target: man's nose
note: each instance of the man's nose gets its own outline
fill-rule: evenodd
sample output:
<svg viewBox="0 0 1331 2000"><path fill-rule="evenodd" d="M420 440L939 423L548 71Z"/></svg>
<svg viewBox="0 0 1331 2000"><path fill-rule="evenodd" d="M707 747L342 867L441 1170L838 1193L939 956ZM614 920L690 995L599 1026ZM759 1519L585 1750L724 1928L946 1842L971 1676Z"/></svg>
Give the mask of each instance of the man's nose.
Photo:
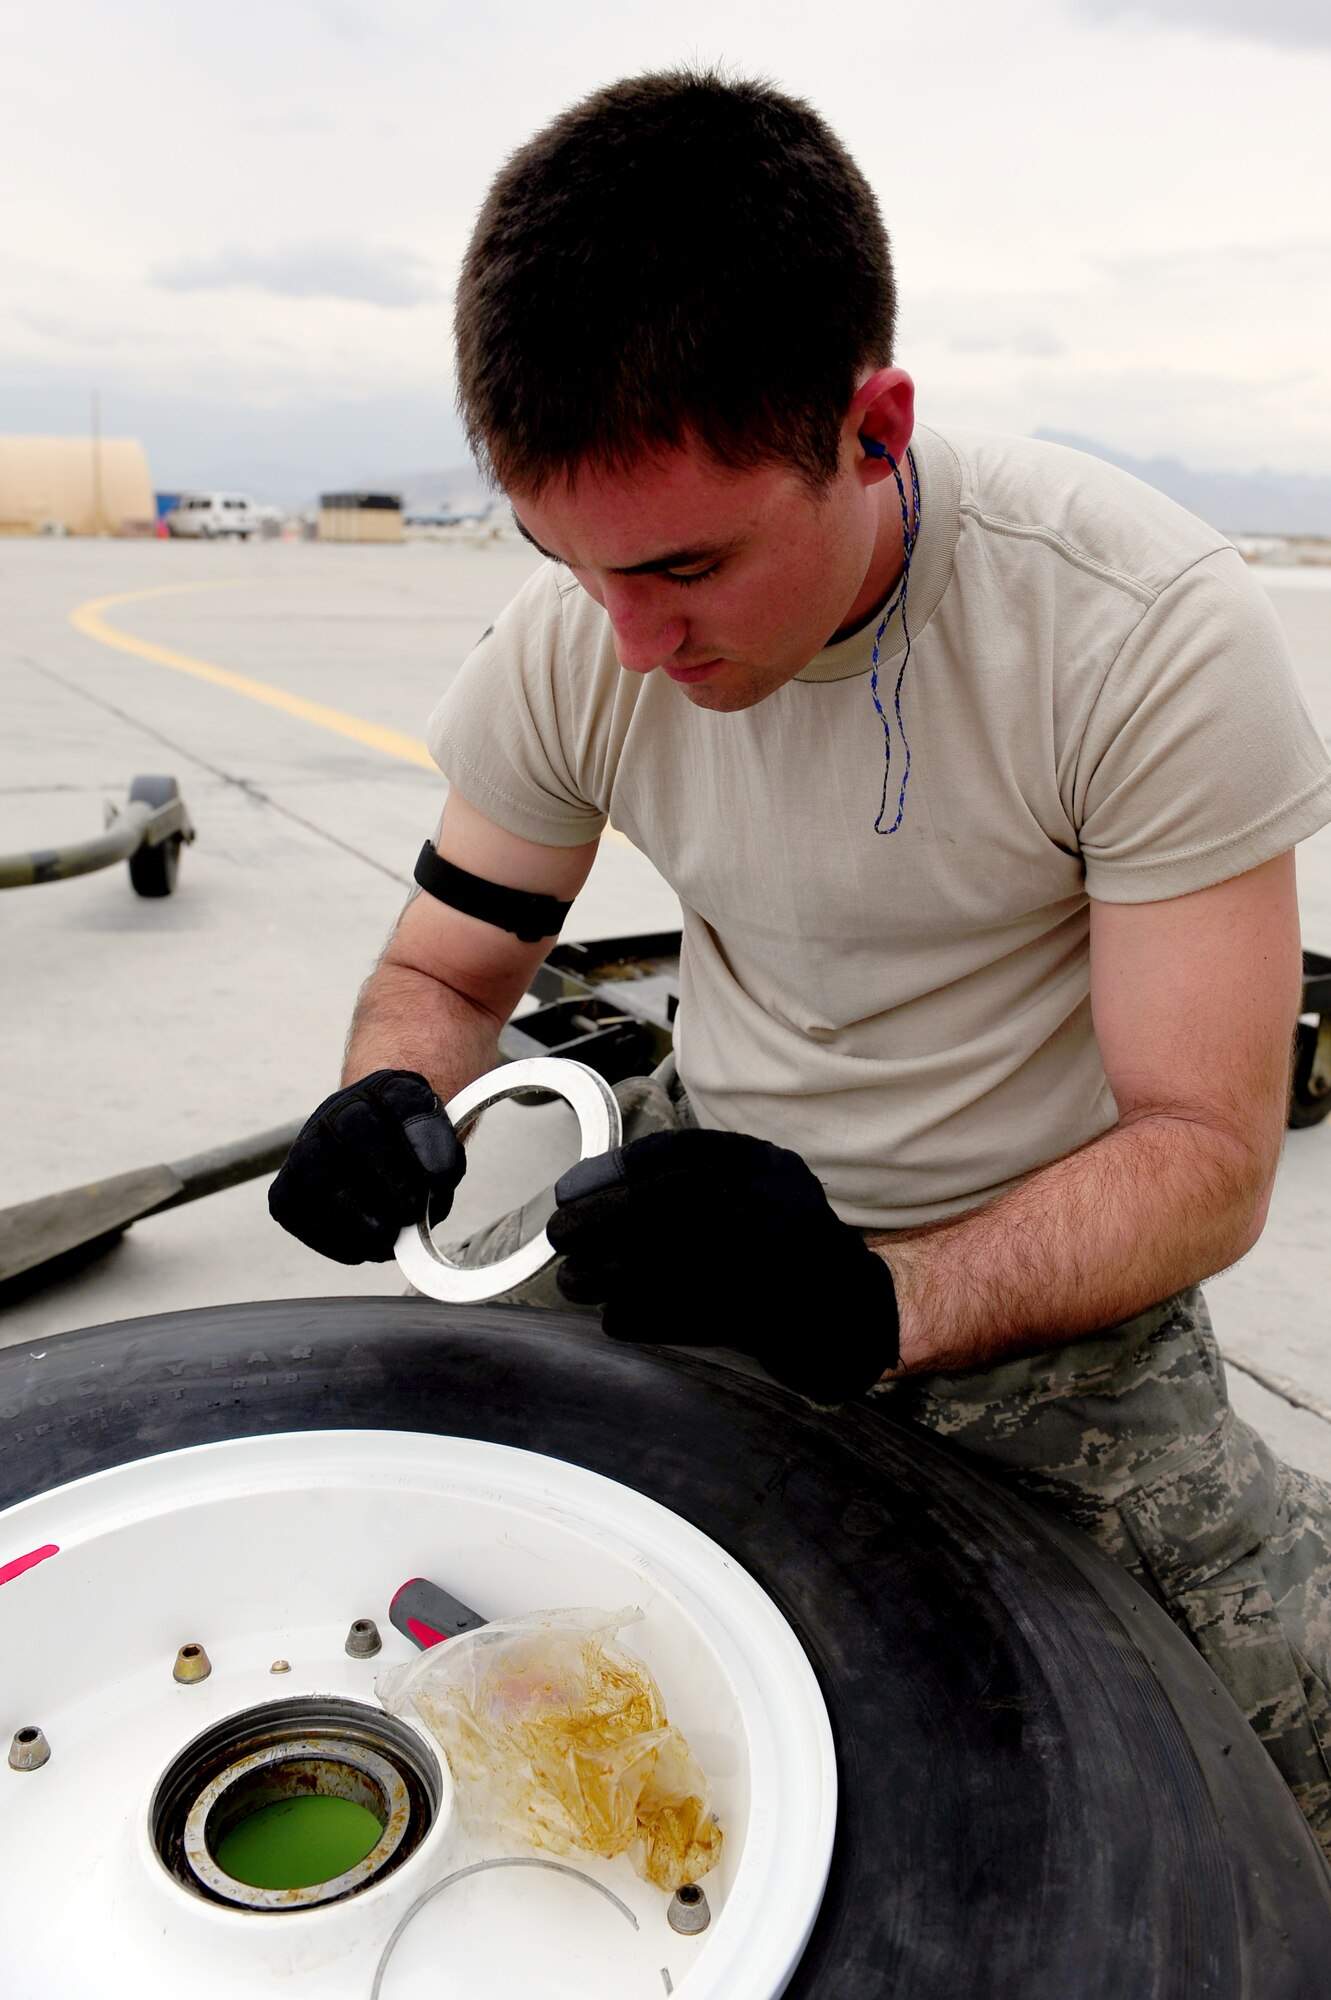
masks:
<svg viewBox="0 0 1331 2000"><path fill-rule="evenodd" d="M601 600L611 622L618 657L622 667L629 672L646 673L672 657L683 645L687 632L687 622L673 605L662 602L660 584L654 579L608 578L602 586Z"/></svg>

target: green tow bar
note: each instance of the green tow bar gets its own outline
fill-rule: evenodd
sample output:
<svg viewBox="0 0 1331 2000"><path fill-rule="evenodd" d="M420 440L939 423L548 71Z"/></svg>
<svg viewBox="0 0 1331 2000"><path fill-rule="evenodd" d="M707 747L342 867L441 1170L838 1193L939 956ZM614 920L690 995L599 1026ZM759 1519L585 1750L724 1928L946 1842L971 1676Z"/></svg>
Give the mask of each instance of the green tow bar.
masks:
<svg viewBox="0 0 1331 2000"><path fill-rule="evenodd" d="M56 847L0 856L0 889L42 885L93 872L128 860L131 883L136 893L147 898L168 895L174 891L181 847L195 839L195 831L174 777L142 774L133 780L125 807L108 806L107 828L100 836Z"/></svg>

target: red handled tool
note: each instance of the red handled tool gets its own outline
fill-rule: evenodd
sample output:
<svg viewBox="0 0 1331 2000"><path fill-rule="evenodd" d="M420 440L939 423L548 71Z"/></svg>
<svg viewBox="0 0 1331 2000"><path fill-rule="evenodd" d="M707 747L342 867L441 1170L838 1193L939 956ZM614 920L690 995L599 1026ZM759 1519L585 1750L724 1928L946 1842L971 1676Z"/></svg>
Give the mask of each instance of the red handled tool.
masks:
<svg viewBox="0 0 1331 2000"><path fill-rule="evenodd" d="M421 1649L426 1649L445 1640L480 1627L489 1621L438 1585L423 1577L415 1577L403 1584L393 1596L389 1608L391 1623Z"/></svg>

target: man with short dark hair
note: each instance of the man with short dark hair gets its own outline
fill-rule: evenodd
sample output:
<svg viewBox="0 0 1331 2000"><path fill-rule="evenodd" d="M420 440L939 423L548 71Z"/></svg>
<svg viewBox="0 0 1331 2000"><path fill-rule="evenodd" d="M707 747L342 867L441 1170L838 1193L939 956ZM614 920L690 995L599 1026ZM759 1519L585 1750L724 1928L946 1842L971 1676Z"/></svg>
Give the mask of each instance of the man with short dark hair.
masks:
<svg viewBox="0 0 1331 2000"><path fill-rule="evenodd" d="M506 490L522 533L550 559L483 638L431 720L430 744L451 785L436 851L357 1007L342 1090L313 1116L272 1194L277 1218L328 1255L383 1258L434 1187L438 1214L462 1170L440 1101L496 1061L496 1038L558 927L547 914L580 889L610 816L680 894L684 931L675 1079L641 1087L631 1144L564 1177L550 1225L564 1298L601 1307L608 1334L739 1347L817 1402L890 1394L893 1411L961 1442L1085 1528L1167 1606L1236 1695L1326 1845L1331 1846L1331 1493L1279 1463L1231 1410L1198 1281L1242 1255L1261 1233L1279 1153L1300 974L1292 846L1331 818L1331 771L1268 604L1225 539L1109 466L1031 441L942 434L915 424L912 381L891 359L895 289L874 195L816 114L765 86L685 73L626 80L566 112L507 163L484 206L464 266L457 311L460 398L474 450Z"/></svg>

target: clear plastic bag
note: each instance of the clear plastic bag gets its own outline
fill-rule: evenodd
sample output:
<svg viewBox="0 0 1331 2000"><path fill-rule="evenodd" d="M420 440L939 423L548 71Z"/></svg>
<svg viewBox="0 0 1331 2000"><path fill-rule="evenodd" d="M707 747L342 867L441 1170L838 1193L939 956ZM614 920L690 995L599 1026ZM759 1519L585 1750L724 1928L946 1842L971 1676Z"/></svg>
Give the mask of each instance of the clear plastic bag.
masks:
<svg viewBox="0 0 1331 2000"><path fill-rule="evenodd" d="M489 1830L559 1854L581 1851L611 1858L626 1852L640 1877L669 1892L706 1874L719 1860L723 1834L712 1814L710 1787L681 1733L668 1722L660 1692L644 1663L616 1640L617 1631L643 1615L633 1608L612 1612L578 1609L543 1612L489 1624L429 1649L416 1662L386 1670L375 1683L379 1699L392 1714L411 1706L446 1752L464 1815L477 1830Z"/></svg>

